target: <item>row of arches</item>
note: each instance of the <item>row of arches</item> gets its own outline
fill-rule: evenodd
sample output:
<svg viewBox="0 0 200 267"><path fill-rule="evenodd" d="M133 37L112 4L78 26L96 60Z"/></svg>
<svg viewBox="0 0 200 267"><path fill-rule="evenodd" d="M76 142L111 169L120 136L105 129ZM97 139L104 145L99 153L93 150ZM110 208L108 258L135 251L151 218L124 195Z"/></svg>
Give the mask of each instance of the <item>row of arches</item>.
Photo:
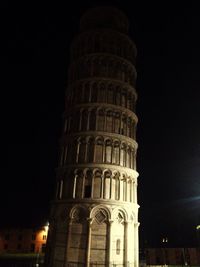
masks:
<svg viewBox="0 0 200 267"><path fill-rule="evenodd" d="M87 221L90 220L95 220L100 224L104 222L108 223L108 225L110 221L118 223L131 222L131 223L135 222L137 216L132 212L132 213L128 212L127 210L122 207L118 207L113 209L108 208L106 205L102 204L95 206L90 209L83 204L75 204L69 211L69 220L75 222L81 222L85 220Z"/></svg>
<svg viewBox="0 0 200 267"><path fill-rule="evenodd" d="M82 137L76 138L73 140L69 140L66 144L62 146L61 151L60 162L60 166L65 166L66 164L85 163L112 164L134 169L136 168L136 149L132 144L116 139L113 140L112 138L104 137L99 136L95 138L92 136Z"/></svg>
<svg viewBox="0 0 200 267"><path fill-rule="evenodd" d="M78 169L73 173L69 176L65 178L61 177L57 183L57 190L56 199L65 199L69 198L78 199L86 199L84 198L92 199L102 199L123 201L128 202L137 203L137 185L134 178L126 175L125 173L113 172L111 170L107 169L103 171L99 169L92 170L90 169Z"/></svg>
<svg viewBox="0 0 200 267"><path fill-rule="evenodd" d="M134 89L129 90L129 88L120 86L121 85L116 85L112 83L99 81L100 82L94 82L88 81L86 82L81 82L77 84L72 88L71 89L66 98L66 106L71 105L83 103L106 103L121 106L125 108L129 109L134 112L135 111L136 93L132 90Z"/></svg>
<svg viewBox="0 0 200 267"><path fill-rule="evenodd" d="M84 55L94 53L104 53L113 54L127 59L131 61L131 62L135 62L136 52L137 54L136 48L133 42L126 36L122 34L110 31L102 32L89 32L80 34L75 40L72 46L71 52L72 58L72 60L76 59Z"/></svg>
<svg viewBox="0 0 200 267"><path fill-rule="evenodd" d="M127 113L117 110L106 109L100 108L87 108L83 109L74 110L69 114L65 120L64 127L64 133L66 134L78 132L83 131L100 131L119 134L124 135L133 139L135 139L137 122L136 124L137 118L131 114L131 115Z"/></svg>
<svg viewBox="0 0 200 267"><path fill-rule="evenodd" d="M67 260L68 263L78 262L77 266L86 266L87 259L89 262L89 266L108 266L108 261L112 261L114 266L134 266L127 261L128 255L127 245L131 242L134 247L134 214L132 213L127 216L126 211L122 208L116 208L112 211L103 205L99 205L91 208L91 212L81 204L71 208L70 215L70 229L69 233L70 235L68 247L69 248ZM129 223L133 230L130 231ZM128 253L133 253L133 249ZM81 252L83 253L77 253L77 251Z"/></svg>
<svg viewBox="0 0 200 267"><path fill-rule="evenodd" d="M135 84L137 74L134 66L128 62L120 58L115 57L108 55L110 56L91 55L93 56L89 56L82 58L71 64L69 71L69 82L71 83L78 80L91 77L100 77L109 78L122 81L131 85L134 86Z"/></svg>

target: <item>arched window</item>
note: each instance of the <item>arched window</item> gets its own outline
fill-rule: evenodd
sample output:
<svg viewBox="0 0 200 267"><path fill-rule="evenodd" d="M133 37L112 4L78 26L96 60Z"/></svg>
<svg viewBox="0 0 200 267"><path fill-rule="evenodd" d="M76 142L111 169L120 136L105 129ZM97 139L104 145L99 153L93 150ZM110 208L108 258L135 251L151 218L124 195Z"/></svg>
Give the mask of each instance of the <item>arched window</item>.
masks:
<svg viewBox="0 0 200 267"><path fill-rule="evenodd" d="M110 186L111 174L109 172L105 172L104 177L104 197L105 199L109 199L110 197Z"/></svg>
<svg viewBox="0 0 200 267"><path fill-rule="evenodd" d="M132 109L131 100L131 94L129 93L127 97L127 108L131 110Z"/></svg>
<svg viewBox="0 0 200 267"><path fill-rule="evenodd" d="M94 83L91 88L91 102L97 102L98 88L97 83Z"/></svg>
<svg viewBox="0 0 200 267"><path fill-rule="evenodd" d="M97 130L100 131L104 131L105 118L104 111L102 110L100 110L96 113L98 114L97 117L98 115L97 124Z"/></svg>
<svg viewBox="0 0 200 267"><path fill-rule="evenodd" d="M123 142L120 149L120 165L122 166L126 166L126 146Z"/></svg>
<svg viewBox="0 0 200 267"><path fill-rule="evenodd" d="M81 121L81 130L83 131L87 130L88 118L88 111L87 110L83 110L82 112Z"/></svg>
<svg viewBox="0 0 200 267"><path fill-rule="evenodd" d="M77 112L73 114L72 127L72 131L75 132L79 130L80 118L79 120L80 116L80 111L77 111Z"/></svg>
<svg viewBox="0 0 200 267"><path fill-rule="evenodd" d="M77 153L78 147L77 140L72 140L70 144L69 146L68 144L68 150L66 155L66 159L67 163L72 163L77 162Z"/></svg>
<svg viewBox="0 0 200 267"><path fill-rule="evenodd" d="M85 162L86 148L86 143L85 139L81 139L79 142L78 155L78 162L81 163Z"/></svg>
<svg viewBox="0 0 200 267"><path fill-rule="evenodd" d="M113 104L113 86L111 85L108 86L107 95L107 103Z"/></svg>
<svg viewBox="0 0 200 267"><path fill-rule="evenodd" d="M100 63L98 58L94 58L92 63L93 63L92 69L93 71L93 76L98 76L99 75Z"/></svg>
<svg viewBox="0 0 200 267"><path fill-rule="evenodd" d="M100 71L99 75L105 77L107 76L107 71L108 73L107 68L107 64L106 59L102 59L100 63Z"/></svg>
<svg viewBox="0 0 200 267"><path fill-rule="evenodd" d="M120 87L117 87L116 90L116 105L119 105L120 107L121 103L121 91Z"/></svg>
<svg viewBox="0 0 200 267"><path fill-rule="evenodd" d="M84 91L83 102L85 103L89 102L90 94L90 84L88 83L86 83L84 87Z"/></svg>
<svg viewBox="0 0 200 267"><path fill-rule="evenodd" d="M117 141L115 141L113 147L113 148L112 163L115 164L119 164L119 142Z"/></svg>
<svg viewBox="0 0 200 267"><path fill-rule="evenodd" d="M92 110L90 111L89 120L89 130L93 131L94 130L96 129L96 110Z"/></svg>
<svg viewBox="0 0 200 267"><path fill-rule="evenodd" d="M131 138L135 139L135 134L136 128L135 130L136 126L135 122L133 119L131 123L132 124L131 127L132 129L131 134Z"/></svg>
<svg viewBox="0 0 200 267"><path fill-rule="evenodd" d="M98 163L102 163L103 161L103 140L100 138L98 138L95 145L95 162Z"/></svg>
<svg viewBox="0 0 200 267"><path fill-rule="evenodd" d="M112 122L113 120L112 111L107 111L106 116L106 131L111 132L112 132Z"/></svg>
<svg viewBox="0 0 200 267"><path fill-rule="evenodd" d="M126 135L127 135L127 118L125 114L122 116L122 123L121 127L122 125L121 134Z"/></svg>
<svg viewBox="0 0 200 267"><path fill-rule="evenodd" d="M127 94L125 90L125 88L122 92L121 99L121 103L122 107L126 107L127 106L126 103L126 94Z"/></svg>
<svg viewBox="0 0 200 267"><path fill-rule="evenodd" d="M128 147L127 150L127 158L126 167L131 168L131 147Z"/></svg>
<svg viewBox="0 0 200 267"><path fill-rule="evenodd" d="M115 133L119 134L120 132L120 113L119 112L115 112L113 115L114 123L113 122L114 133Z"/></svg>
<svg viewBox="0 0 200 267"><path fill-rule="evenodd" d="M125 64L122 64L121 67L121 77L122 81L125 81L125 74L126 68Z"/></svg>
<svg viewBox="0 0 200 267"><path fill-rule="evenodd" d="M96 171L94 175L93 186L93 198L99 198L101 197L102 183L101 173L98 171Z"/></svg>
<svg viewBox="0 0 200 267"><path fill-rule="evenodd" d="M75 179L75 198L82 198L83 184L83 175L82 171L80 171L76 174Z"/></svg>
<svg viewBox="0 0 200 267"><path fill-rule="evenodd" d="M87 171L85 178L84 185L84 198L91 198L92 190L92 173L91 171Z"/></svg>
<svg viewBox="0 0 200 267"><path fill-rule="evenodd" d="M111 140L106 140L105 145L105 158L104 156L105 160L106 163L111 163L111 160L112 156L111 158L112 152L112 145Z"/></svg>
<svg viewBox="0 0 200 267"><path fill-rule="evenodd" d="M130 137L131 137L132 125L132 121L130 117L128 117L127 120L127 136Z"/></svg>
<svg viewBox="0 0 200 267"><path fill-rule="evenodd" d="M94 39L94 50L95 52L99 52L100 48L99 36L97 34Z"/></svg>
<svg viewBox="0 0 200 267"><path fill-rule="evenodd" d="M102 85L101 83L99 87L98 90L99 88L98 93L98 102L105 102L106 96L106 89L105 84L102 83Z"/></svg>
<svg viewBox="0 0 200 267"><path fill-rule="evenodd" d="M90 138L87 143L87 160L85 160L89 163L92 163L94 160L94 148L95 144L94 143L94 139L92 138Z"/></svg>

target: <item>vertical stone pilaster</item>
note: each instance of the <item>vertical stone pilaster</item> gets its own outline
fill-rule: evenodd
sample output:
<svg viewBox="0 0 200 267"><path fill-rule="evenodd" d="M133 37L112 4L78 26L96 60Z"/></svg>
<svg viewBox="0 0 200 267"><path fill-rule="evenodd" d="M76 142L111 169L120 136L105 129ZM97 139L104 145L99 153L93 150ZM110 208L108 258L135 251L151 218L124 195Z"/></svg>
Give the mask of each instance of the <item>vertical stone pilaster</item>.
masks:
<svg viewBox="0 0 200 267"><path fill-rule="evenodd" d="M139 242L138 233L138 229L140 224L137 222L134 224L134 260L135 266L139 266Z"/></svg>
<svg viewBox="0 0 200 267"><path fill-rule="evenodd" d="M90 260L91 244L91 227L93 219L92 218L88 218L88 235L87 242L86 257L86 267L90 267Z"/></svg>

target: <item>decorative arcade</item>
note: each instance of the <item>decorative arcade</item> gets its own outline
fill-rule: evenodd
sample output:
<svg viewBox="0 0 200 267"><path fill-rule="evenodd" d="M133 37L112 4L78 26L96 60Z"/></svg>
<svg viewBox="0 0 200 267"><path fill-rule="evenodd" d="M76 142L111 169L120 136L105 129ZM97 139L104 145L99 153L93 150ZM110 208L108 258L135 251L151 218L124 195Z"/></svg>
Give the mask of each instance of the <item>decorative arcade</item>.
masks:
<svg viewBox="0 0 200 267"><path fill-rule="evenodd" d="M138 267L138 225L137 183L136 158L137 149L136 134L137 118L135 111L137 96L135 85L137 73L135 68L136 48L134 42L127 36L129 24L125 15L117 9L109 7L91 8L82 16L80 24L80 32L72 42L70 54L71 60L68 76L68 86L66 90L66 102L64 116L64 125L60 145L60 158L57 170L57 187L55 197L52 205L45 263L47 267L89 267L93 266L104 267L112 266L119 267Z"/></svg>

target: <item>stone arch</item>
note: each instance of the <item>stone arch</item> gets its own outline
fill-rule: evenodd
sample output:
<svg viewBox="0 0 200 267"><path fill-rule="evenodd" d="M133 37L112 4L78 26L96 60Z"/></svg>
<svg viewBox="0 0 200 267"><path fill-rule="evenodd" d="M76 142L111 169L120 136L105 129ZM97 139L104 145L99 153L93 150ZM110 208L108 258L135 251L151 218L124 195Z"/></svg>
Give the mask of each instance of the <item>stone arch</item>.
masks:
<svg viewBox="0 0 200 267"><path fill-rule="evenodd" d="M89 216L89 218L94 219L94 217L97 212L102 210L106 215L106 219L107 221L111 219L111 216L112 212L110 208L104 205L100 204L101 205L94 206L91 210Z"/></svg>
<svg viewBox="0 0 200 267"><path fill-rule="evenodd" d="M96 127L98 131L104 131L105 125L105 112L103 108L99 108L98 110L97 108L97 125Z"/></svg>
<svg viewBox="0 0 200 267"><path fill-rule="evenodd" d="M82 169L77 169L73 172L75 173L74 182L74 188L73 193L74 191L74 197L77 198L82 198L83 196L83 188L84 178L84 174Z"/></svg>
<svg viewBox="0 0 200 267"><path fill-rule="evenodd" d="M110 218L110 213L107 207L106 207L102 205L98 205L91 210L90 217L92 218L91 231L91 238L90 259L90 264L98 262L101 263L102 266L106 266L106 263L108 259L108 255L109 237L109 227L108 222ZM101 253L98 252L100 251Z"/></svg>
<svg viewBox="0 0 200 267"><path fill-rule="evenodd" d="M125 212L123 208L116 208L113 210L112 217L113 224L112 227L112 232L114 233L112 237L112 252L115 259L118 263L119 264L123 264L125 255L125 244L126 240L125 229L126 226L125 223L127 220L126 212Z"/></svg>
<svg viewBox="0 0 200 267"><path fill-rule="evenodd" d="M126 150L127 146L125 142L123 142L125 141L121 142L120 151L120 165L125 167L126 165Z"/></svg>
<svg viewBox="0 0 200 267"><path fill-rule="evenodd" d="M106 199L110 199L111 195L111 184L112 172L108 169L107 169L103 171L103 198Z"/></svg>
<svg viewBox="0 0 200 267"><path fill-rule="evenodd" d="M78 222L83 220L87 220L86 219L88 215L88 212L86 208L82 205L78 204L74 206L73 206L70 211L69 214L70 219L75 221L79 221Z"/></svg>
<svg viewBox="0 0 200 267"><path fill-rule="evenodd" d="M80 164L81 163L85 162L86 158L86 148L87 142L86 144L86 139L85 137L81 137L78 139L78 143L77 156L77 160Z"/></svg>
<svg viewBox="0 0 200 267"><path fill-rule="evenodd" d="M132 151L131 153L132 148L131 145L127 145L126 161L126 167L131 168L132 166Z"/></svg>
<svg viewBox="0 0 200 267"><path fill-rule="evenodd" d="M120 127L121 115L120 111L117 111L113 112L113 132L119 134L120 132Z"/></svg>
<svg viewBox="0 0 200 267"><path fill-rule="evenodd" d="M90 100L90 82L85 82L83 86L83 103L88 103ZM88 73L85 75L88 76Z"/></svg>
<svg viewBox="0 0 200 267"><path fill-rule="evenodd" d="M106 98L106 84L103 82L102 82L98 84L98 92L97 101L101 103L104 102L105 102Z"/></svg>
<svg viewBox="0 0 200 267"><path fill-rule="evenodd" d="M90 163L94 162L94 154L95 144L94 137L90 136L88 136L86 141L87 145L86 156L86 162Z"/></svg>
<svg viewBox="0 0 200 267"><path fill-rule="evenodd" d="M105 130L108 132L113 132L113 111L111 109L107 109L105 113L106 114L106 118L105 122L106 120L105 125L106 123L105 127Z"/></svg>
<svg viewBox="0 0 200 267"><path fill-rule="evenodd" d="M86 109L82 109L81 112L81 124L80 122L81 125L80 130L82 131L86 131L88 127L88 110Z"/></svg>
<svg viewBox="0 0 200 267"><path fill-rule="evenodd" d="M105 150L103 151L105 151L104 156L104 162L109 163L113 162L112 161L112 139L110 138L106 138L104 141L105 146Z"/></svg>
<svg viewBox="0 0 200 267"><path fill-rule="evenodd" d="M71 209L70 214L71 222L68 227L69 228L68 247L68 261L71 262L79 262L83 266L86 260L86 254L84 253L85 249L83 249L87 247L87 234L88 230L87 227L88 227L86 219L87 217L87 211L84 207L80 205L77 205Z"/></svg>
<svg viewBox="0 0 200 267"><path fill-rule="evenodd" d="M112 183L111 198L117 200L119 200L120 196L120 175L119 171L113 171L112 176Z"/></svg>
<svg viewBox="0 0 200 267"><path fill-rule="evenodd" d="M122 114L121 123L121 134L126 135L127 135L127 114L123 112Z"/></svg>
<svg viewBox="0 0 200 267"><path fill-rule="evenodd" d="M103 162L103 158L104 142L103 137L99 136L97 138L96 136L95 143L95 163L101 163Z"/></svg>
<svg viewBox="0 0 200 267"><path fill-rule="evenodd" d="M102 194L102 171L99 169L94 169L93 172L93 187L92 191L93 195L93 198L101 198Z"/></svg>
<svg viewBox="0 0 200 267"><path fill-rule="evenodd" d="M124 208L120 207L121 208L117 207L112 211L112 215L111 220L115 221L119 219L120 218L122 219L121 222L127 222L128 220L128 213ZM119 215L120 213L120 217Z"/></svg>
<svg viewBox="0 0 200 267"><path fill-rule="evenodd" d="M115 164L119 165L120 161L119 163L120 155L120 141L116 139L113 141L112 157L112 163Z"/></svg>
<svg viewBox="0 0 200 267"><path fill-rule="evenodd" d="M97 102L98 90L98 84L99 83L95 82L91 84L91 102Z"/></svg>
<svg viewBox="0 0 200 267"><path fill-rule="evenodd" d="M85 169L84 172L84 190L83 194L84 198L91 198L92 194L92 185L93 175L92 170L89 169Z"/></svg>
<svg viewBox="0 0 200 267"><path fill-rule="evenodd" d="M109 85L108 83L107 92L107 101L106 102L110 104L113 104L114 100L113 102L114 98L114 87L112 83L110 83Z"/></svg>
<svg viewBox="0 0 200 267"><path fill-rule="evenodd" d="M93 130L96 130L96 121L97 123L96 116L97 116L96 112L96 108L93 108L89 110L89 128L88 126L89 130L95 131Z"/></svg>

